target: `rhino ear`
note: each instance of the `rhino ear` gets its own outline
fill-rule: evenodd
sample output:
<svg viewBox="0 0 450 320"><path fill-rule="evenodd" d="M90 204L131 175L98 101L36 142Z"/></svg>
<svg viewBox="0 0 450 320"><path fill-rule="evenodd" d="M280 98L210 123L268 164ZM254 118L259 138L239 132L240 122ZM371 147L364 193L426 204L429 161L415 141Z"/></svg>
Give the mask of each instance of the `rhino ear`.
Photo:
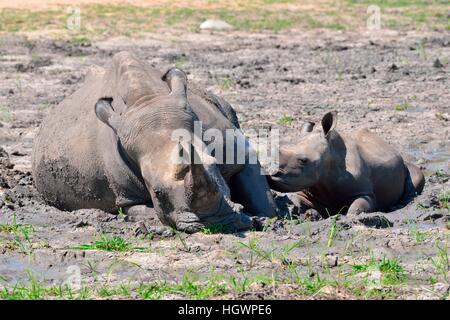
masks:
<svg viewBox="0 0 450 320"><path fill-rule="evenodd" d="M313 129L315 125L315 123L310 121L307 121L303 123L300 129L300 132L303 133L307 133L312 132Z"/></svg>
<svg viewBox="0 0 450 320"><path fill-rule="evenodd" d="M321 121L322 126L325 137L328 137L329 133L333 130L335 129L337 122L337 113L336 111L332 111L327 113L323 116L323 117Z"/></svg>
<svg viewBox="0 0 450 320"><path fill-rule="evenodd" d="M95 112L98 119L107 125L114 130L115 133L117 133L119 122L119 117L115 112L112 106L112 103L113 99L111 98L103 98L99 99L95 106Z"/></svg>

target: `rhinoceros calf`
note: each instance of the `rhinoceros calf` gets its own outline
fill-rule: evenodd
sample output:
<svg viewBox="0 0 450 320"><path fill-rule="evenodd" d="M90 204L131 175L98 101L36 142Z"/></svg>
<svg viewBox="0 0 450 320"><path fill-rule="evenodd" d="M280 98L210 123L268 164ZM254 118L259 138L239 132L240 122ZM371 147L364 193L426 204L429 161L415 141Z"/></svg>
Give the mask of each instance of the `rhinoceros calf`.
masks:
<svg viewBox="0 0 450 320"><path fill-rule="evenodd" d="M328 112L321 121L322 126L321 130L314 130L314 123L305 123L300 130L299 143L281 148L279 170L269 177L269 184L273 189L284 192L299 192L300 200L306 207L316 209L324 217L338 213L357 214L362 212L387 211L400 204L404 204L417 194L421 192L424 186L424 176L418 167L404 161L398 152L388 144L366 129L361 129L350 135L342 135L336 131L337 112Z"/></svg>
<svg viewBox="0 0 450 320"><path fill-rule="evenodd" d="M228 129L236 129L241 134L235 112L225 100L187 84L185 73L175 68L163 73L125 51L114 55L109 68L92 67L81 88L55 108L43 122L35 141L32 163L35 185L48 203L64 210L74 210L84 208L96 208L115 213L120 206L128 211L143 206L156 214L163 223L187 232L194 232L208 225L219 224L235 229L246 229L252 227L253 221L249 216L273 216L276 209L266 178L260 174L260 164L222 164L205 151L203 142L190 144L185 151L203 159L202 163L184 163L174 158L173 151L180 147L180 142L172 139L173 130L184 129L197 142L199 138L193 134L194 121L202 121L203 130L214 128L222 132ZM241 205L232 202L232 198L239 199ZM248 140L243 140L246 145L248 150ZM242 212L242 204L247 214Z"/></svg>

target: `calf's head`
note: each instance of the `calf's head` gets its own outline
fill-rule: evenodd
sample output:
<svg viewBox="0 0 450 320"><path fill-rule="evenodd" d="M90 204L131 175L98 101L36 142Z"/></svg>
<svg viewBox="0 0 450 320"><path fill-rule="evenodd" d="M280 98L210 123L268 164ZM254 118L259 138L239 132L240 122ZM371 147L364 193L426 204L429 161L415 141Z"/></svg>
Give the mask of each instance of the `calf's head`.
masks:
<svg viewBox="0 0 450 320"><path fill-rule="evenodd" d="M206 154L202 150L203 142L193 134L193 123L197 119L187 101L186 87L187 83L185 74L177 69L172 69L160 80L167 82L169 93L154 97L138 99L136 104L130 107L122 114L116 113L111 104L111 99L105 98L99 100L96 105L95 110L97 117L103 122L113 129L118 138L123 157L130 163L132 168L141 176L152 199L153 205L161 221L165 224L187 232L195 232L208 225L220 223L235 228L247 228L251 226L251 220L242 222L242 216L236 210L237 206L230 202L229 190L216 164L216 159ZM171 137L175 130L182 130L187 133L189 139L187 144ZM200 162L193 159L202 159Z"/></svg>
<svg viewBox="0 0 450 320"><path fill-rule="evenodd" d="M337 113L333 111L328 113L323 116L321 123L322 128L319 130L314 130L314 123L310 122L306 122L302 127L298 138L301 142L286 146L280 147L279 169L269 177L269 184L272 189L283 192L296 192L314 186L322 179L324 174L328 171L330 163L334 157L334 153L330 145L336 131L334 131L337 121Z"/></svg>

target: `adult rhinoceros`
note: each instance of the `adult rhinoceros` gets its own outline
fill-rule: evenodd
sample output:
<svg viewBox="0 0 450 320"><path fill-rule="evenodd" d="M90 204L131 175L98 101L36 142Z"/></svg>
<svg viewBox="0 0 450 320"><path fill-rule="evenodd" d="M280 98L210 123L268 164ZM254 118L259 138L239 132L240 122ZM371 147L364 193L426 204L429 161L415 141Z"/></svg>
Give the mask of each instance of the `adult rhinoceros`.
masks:
<svg viewBox="0 0 450 320"><path fill-rule="evenodd" d="M236 114L230 105L221 98L188 84L184 72L174 68L164 73L141 61L128 52L121 52L114 56L109 68L92 67L82 87L55 108L44 121L36 138L33 155L33 172L36 187L48 203L63 210L73 210L85 208L95 208L114 213L120 206L128 209L144 205L153 209L163 223L186 232L194 232L208 225L219 224L238 230L251 228L253 224L252 216L272 216L277 211L266 179L260 172L260 164L220 164L195 143L190 144L192 153L202 156L203 163L181 163L173 158L173 150L179 147L179 142L170 138L173 130L183 129L193 135L194 121L201 121L204 129L215 128L221 131L228 129L239 129ZM240 205L235 204L232 200L239 199Z"/></svg>

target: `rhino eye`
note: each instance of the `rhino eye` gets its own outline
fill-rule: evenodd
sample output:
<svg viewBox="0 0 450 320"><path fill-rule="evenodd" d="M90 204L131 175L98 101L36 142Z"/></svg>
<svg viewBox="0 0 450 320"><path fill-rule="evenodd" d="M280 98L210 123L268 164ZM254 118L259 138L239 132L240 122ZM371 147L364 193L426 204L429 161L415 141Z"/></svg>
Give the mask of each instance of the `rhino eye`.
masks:
<svg viewBox="0 0 450 320"><path fill-rule="evenodd" d="M298 165L303 166L307 164L308 160L307 158L298 158L297 161Z"/></svg>
<svg viewBox="0 0 450 320"><path fill-rule="evenodd" d="M154 188L153 191L156 197L157 197L161 196L162 192L163 191L159 188Z"/></svg>

